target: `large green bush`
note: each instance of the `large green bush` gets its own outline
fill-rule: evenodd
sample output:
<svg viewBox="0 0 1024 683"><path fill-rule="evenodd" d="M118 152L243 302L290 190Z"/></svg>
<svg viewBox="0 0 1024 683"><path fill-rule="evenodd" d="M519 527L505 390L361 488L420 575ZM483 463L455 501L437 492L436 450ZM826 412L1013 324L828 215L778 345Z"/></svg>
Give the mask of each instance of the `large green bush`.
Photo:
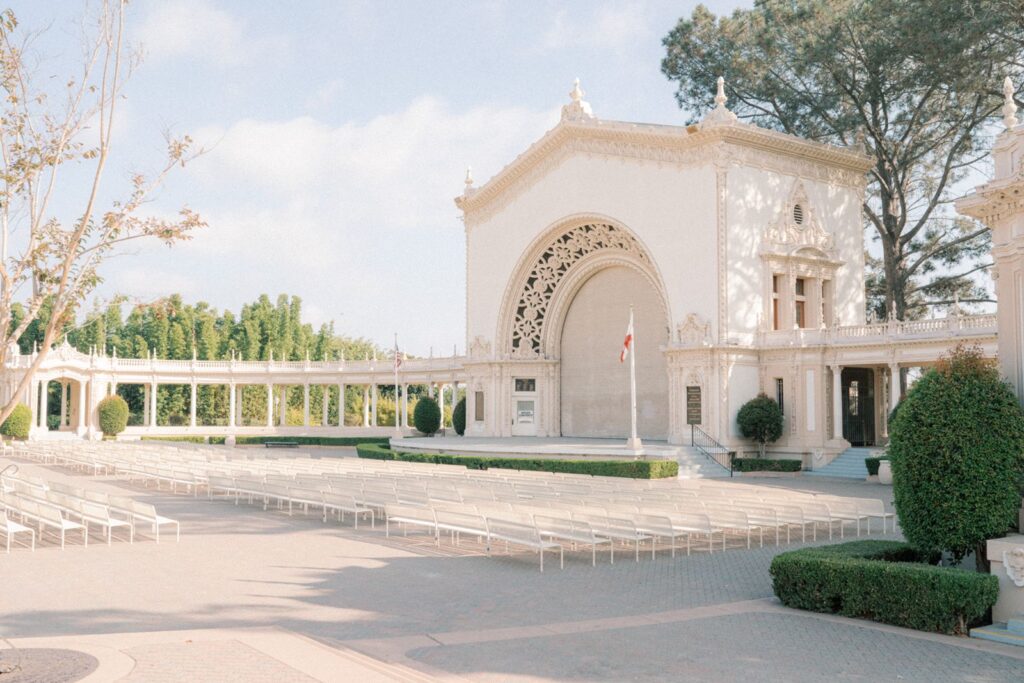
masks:
<svg viewBox="0 0 1024 683"><path fill-rule="evenodd" d="M441 417L440 407L434 399L428 396L424 396L417 401L413 413L413 421L415 429L421 433L429 435L437 432L440 427Z"/></svg>
<svg viewBox="0 0 1024 683"><path fill-rule="evenodd" d="M995 363L984 358L978 349L959 348L919 379L905 397L890 427L889 454L893 476L895 504L905 538L923 551L948 551L957 562L971 551L978 551L979 569L987 570L983 545L987 539L1002 536L1015 522L1020 502L1021 475L1024 470L1024 415L1011 388L1000 377Z"/></svg>
<svg viewBox="0 0 1024 683"><path fill-rule="evenodd" d="M764 458L766 444L777 440L781 437L783 430L783 416L778 402L762 393L743 405L737 415L737 422L742 436L752 439L758 443L760 456Z"/></svg>
<svg viewBox="0 0 1024 683"><path fill-rule="evenodd" d="M785 606L872 620L919 630L965 635L968 628L982 620L998 596L998 579L994 576L931 564L936 558L906 543L891 541L855 541L849 543L790 551L776 556L770 565L774 591Z"/></svg>
<svg viewBox="0 0 1024 683"><path fill-rule="evenodd" d="M737 472L800 472L802 469L802 461L797 459L773 459L751 458L735 458L733 461L733 469Z"/></svg>
<svg viewBox="0 0 1024 683"><path fill-rule="evenodd" d="M31 427L32 419L32 414L31 410L27 405L18 403L13 410L9 417L0 426L0 433L4 436L19 440L24 440L28 438Z"/></svg>
<svg viewBox="0 0 1024 683"><path fill-rule="evenodd" d="M452 424L457 434L461 436L464 435L466 424L466 398L462 397L456 404L452 416Z"/></svg>
<svg viewBox="0 0 1024 683"><path fill-rule="evenodd" d="M105 436L115 436L123 432L127 425L129 410L127 402L121 397L117 395L112 395L101 400L97 407L100 427Z"/></svg>
<svg viewBox="0 0 1024 683"><path fill-rule="evenodd" d="M533 458L509 458L482 456L455 455L439 453L397 452L375 444L361 444L356 447L359 458L438 464L462 465L470 469L485 469L494 468L584 474L595 476L610 476L648 479L674 477L678 475L678 462L666 460L640 460L618 461L594 460L564 460Z"/></svg>

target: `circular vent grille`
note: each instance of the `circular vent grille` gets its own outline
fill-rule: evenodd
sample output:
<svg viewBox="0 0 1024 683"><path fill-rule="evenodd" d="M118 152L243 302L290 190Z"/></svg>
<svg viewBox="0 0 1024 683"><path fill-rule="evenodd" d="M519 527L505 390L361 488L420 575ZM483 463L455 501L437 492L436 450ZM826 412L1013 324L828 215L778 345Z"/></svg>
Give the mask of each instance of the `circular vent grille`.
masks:
<svg viewBox="0 0 1024 683"><path fill-rule="evenodd" d="M793 217L794 223L798 225L802 225L804 221L804 210L801 204L796 204L793 208Z"/></svg>

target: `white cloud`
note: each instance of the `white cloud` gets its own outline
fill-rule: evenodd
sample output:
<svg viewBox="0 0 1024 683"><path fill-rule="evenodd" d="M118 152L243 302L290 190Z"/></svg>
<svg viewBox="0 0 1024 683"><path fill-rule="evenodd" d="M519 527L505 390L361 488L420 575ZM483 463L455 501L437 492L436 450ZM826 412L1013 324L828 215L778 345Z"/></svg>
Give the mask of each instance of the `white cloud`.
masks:
<svg viewBox="0 0 1024 683"><path fill-rule="evenodd" d="M236 296L247 301L260 292L291 292L302 296L317 323L334 319L340 332L367 335L384 344L398 330L413 354L463 344L464 263L462 226L452 198L459 192L466 165L472 162L478 182L497 171L557 120L557 112L482 106L458 113L434 97L421 97L402 110L363 122L329 126L309 116L279 121L241 120L224 129L198 131L197 140L215 143L209 153L190 166L189 181L201 195L217 198L214 208L203 213L210 226L181 250L211 272L196 288L200 291L236 290Z"/></svg>
<svg viewBox="0 0 1024 683"><path fill-rule="evenodd" d="M650 30L642 2L603 4L590 16L582 19L575 16L570 16L569 11L564 9L557 12L548 31L543 36L542 49L546 51L567 48L601 48L613 50L622 50L642 40L646 40Z"/></svg>
<svg viewBox="0 0 1024 683"><path fill-rule="evenodd" d="M211 6L206 0L160 0L147 15L138 30L137 34L147 57L154 60L185 56L198 57L210 60L222 65L233 66L245 63L259 50L262 43L255 42L246 34L244 22L225 11Z"/></svg>

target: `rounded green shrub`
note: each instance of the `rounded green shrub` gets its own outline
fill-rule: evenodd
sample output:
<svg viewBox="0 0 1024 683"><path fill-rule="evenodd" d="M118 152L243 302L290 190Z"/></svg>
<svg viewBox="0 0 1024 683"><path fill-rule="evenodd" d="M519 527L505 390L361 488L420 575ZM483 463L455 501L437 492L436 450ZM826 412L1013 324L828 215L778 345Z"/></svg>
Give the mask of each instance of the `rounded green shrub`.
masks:
<svg viewBox="0 0 1024 683"><path fill-rule="evenodd" d="M1010 386L1001 379L995 362L984 358L979 349L959 347L921 377L907 393L890 427L889 455L893 477L895 504L905 538L923 551L948 551L957 563L970 551L983 549L986 539L1002 536L1014 523L1020 502L1020 487L1024 470L1024 414ZM978 555L980 570L985 565L983 552Z"/></svg>
<svg viewBox="0 0 1024 683"><path fill-rule="evenodd" d="M466 400L463 396L456 404L452 414L452 424L457 434L461 436L464 435L466 424Z"/></svg>
<svg viewBox="0 0 1024 683"><path fill-rule="evenodd" d="M437 432L440 427L441 418L441 414L439 406L436 400L427 396L423 396L417 401L413 413L413 424L417 431L429 435Z"/></svg>
<svg viewBox="0 0 1024 683"><path fill-rule="evenodd" d="M783 415L777 402L763 393L743 405L738 412L737 421L742 436L758 442L760 457L764 458L766 444L777 440L781 437L783 430Z"/></svg>
<svg viewBox="0 0 1024 683"><path fill-rule="evenodd" d="M32 414L31 410L27 405L18 403L14 408L11 414L0 426L0 434L14 439L23 440L28 438L32 420Z"/></svg>
<svg viewBox="0 0 1024 683"><path fill-rule="evenodd" d="M113 395L103 399L98 405L98 409L100 428L105 436L115 436L126 429L129 413L128 405L124 399L117 395Z"/></svg>

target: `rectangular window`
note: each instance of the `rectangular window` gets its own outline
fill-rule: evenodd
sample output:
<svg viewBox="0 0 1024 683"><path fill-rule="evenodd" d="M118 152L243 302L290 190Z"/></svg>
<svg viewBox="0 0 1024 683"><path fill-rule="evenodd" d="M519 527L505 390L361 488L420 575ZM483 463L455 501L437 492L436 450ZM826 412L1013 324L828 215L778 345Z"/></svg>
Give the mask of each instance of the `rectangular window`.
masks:
<svg viewBox="0 0 1024 683"><path fill-rule="evenodd" d="M805 284L806 282L804 278L797 278L795 282L795 297L794 318L795 326L799 328L803 328L807 327L806 314L806 307Z"/></svg>
<svg viewBox="0 0 1024 683"><path fill-rule="evenodd" d="M475 421L480 422L484 422L484 392L480 391L475 391L474 416Z"/></svg>
<svg viewBox="0 0 1024 683"><path fill-rule="evenodd" d="M536 392L536 382L535 378L515 378L514 383L515 391L520 393L527 392Z"/></svg>
<svg viewBox="0 0 1024 683"><path fill-rule="evenodd" d="M773 275L772 280L772 329L776 330L780 330L780 312L779 297L780 283L781 275Z"/></svg>
<svg viewBox="0 0 1024 683"><path fill-rule="evenodd" d="M780 409L780 412L785 413L784 402L784 383L782 378L775 378L775 391L776 395L775 397Z"/></svg>

